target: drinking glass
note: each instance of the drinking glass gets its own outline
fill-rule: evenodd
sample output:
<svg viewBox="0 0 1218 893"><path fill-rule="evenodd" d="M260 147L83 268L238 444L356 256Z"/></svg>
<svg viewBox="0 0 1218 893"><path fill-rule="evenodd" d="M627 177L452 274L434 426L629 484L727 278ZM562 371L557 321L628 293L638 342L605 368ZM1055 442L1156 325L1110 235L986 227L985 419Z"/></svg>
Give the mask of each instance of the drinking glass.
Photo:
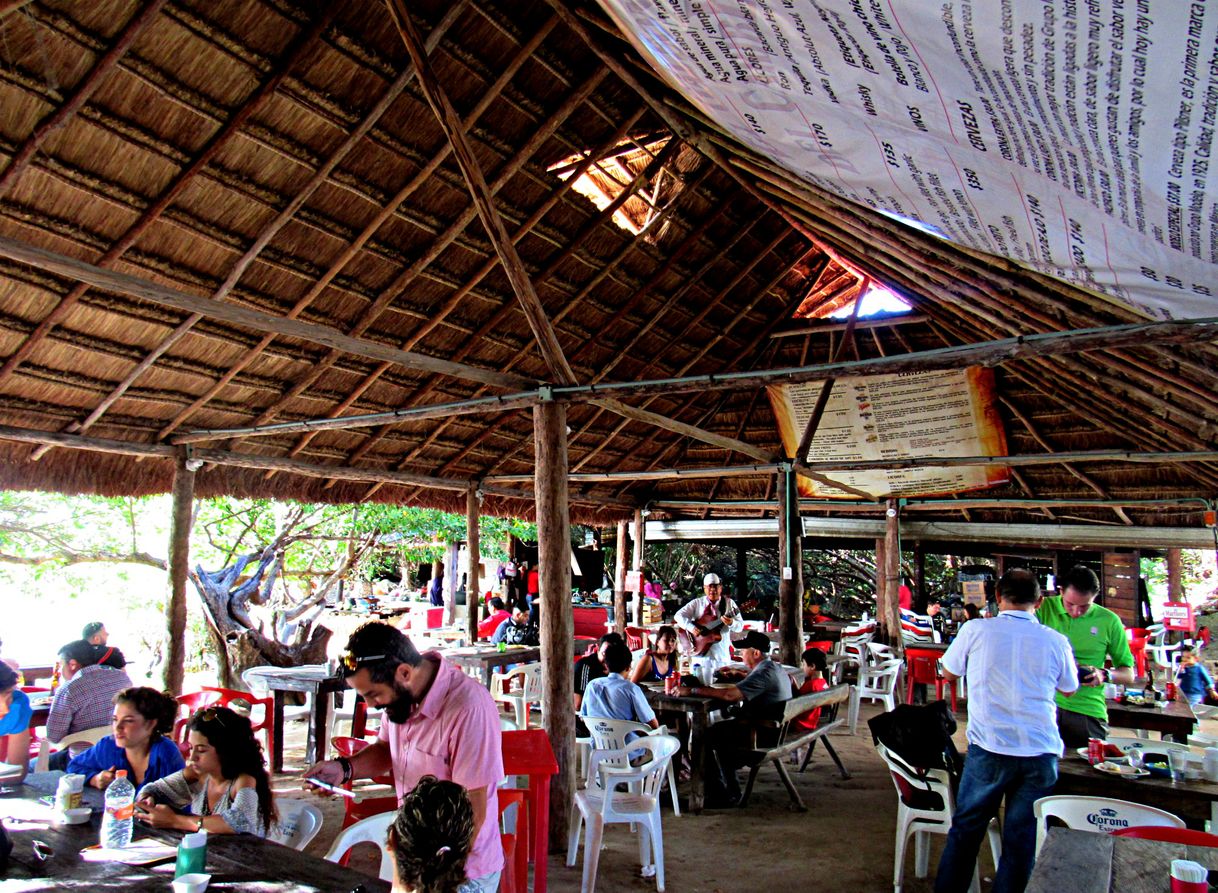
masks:
<svg viewBox="0 0 1218 893"><path fill-rule="evenodd" d="M1177 783L1185 780L1187 768L1189 760L1189 754L1185 752L1173 749L1168 751L1169 768L1172 782Z"/></svg>
<svg viewBox="0 0 1218 893"><path fill-rule="evenodd" d="M1131 767L1135 769L1141 769L1143 765L1142 749L1134 747L1130 749L1127 753L1128 762Z"/></svg>

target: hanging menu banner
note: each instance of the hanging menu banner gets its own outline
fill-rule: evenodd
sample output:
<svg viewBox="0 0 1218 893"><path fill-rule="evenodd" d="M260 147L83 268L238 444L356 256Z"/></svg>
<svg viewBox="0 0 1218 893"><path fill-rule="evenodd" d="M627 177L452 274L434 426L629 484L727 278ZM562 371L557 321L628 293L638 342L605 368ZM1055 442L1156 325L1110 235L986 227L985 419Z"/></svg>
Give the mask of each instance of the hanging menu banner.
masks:
<svg viewBox="0 0 1218 893"><path fill-rule="evenodd" d="M744 143L814 185L970 248L992 253L1095 291L1152 319L1208 317L1218 311L1218 191L1211 161L1218 118L1218 4L1180 0L940 0L599 0L650 63L708 117Z"/></svg>
<svg viewBox="0 0 1218 893"><path fill-rule="evenodd" d="M995 408L993 371L987 368L972 367L968 369L837 379L805 460L853 462L913 458L1005 455L1006 446L1002 423ZM876 497L925 496L957 493L1005 483L1009 475L1006 467L972 466L965 467L892 469L851 472L826 472L828 477ZM794 455L822 390L822 381L767 388L787 455ZM798 482L801 494L823 498L855 498L800 475Z"/></svg>

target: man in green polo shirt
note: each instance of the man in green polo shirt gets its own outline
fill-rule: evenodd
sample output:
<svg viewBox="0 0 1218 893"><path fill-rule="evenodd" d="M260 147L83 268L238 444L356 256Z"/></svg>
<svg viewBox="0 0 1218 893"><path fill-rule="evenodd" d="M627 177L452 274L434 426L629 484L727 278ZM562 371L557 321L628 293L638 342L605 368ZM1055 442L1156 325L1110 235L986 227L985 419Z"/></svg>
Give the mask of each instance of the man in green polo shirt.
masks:
<svg viewBox="0 0 1218 893"><path fill-rule="evenodd" d="M1058 728L1064 744L1068 749L1086 746L1090 737L1107 737L1107 710L1102 686L1108 682L1131 686L1134 681L1133 660L1125 629L1119 617L1113 611L1093 603L1100 586L1097 575L1085 566L1074 567L1058 581L1062 595L1045 598L1035 615L1042 624L1065 635L1070 640L1076 664L1094 668L1088 679L1080 679L1080 688L1072 697L1056 696ZM1107 659L1111 659L1113 669L1103 667Z"/></svg>

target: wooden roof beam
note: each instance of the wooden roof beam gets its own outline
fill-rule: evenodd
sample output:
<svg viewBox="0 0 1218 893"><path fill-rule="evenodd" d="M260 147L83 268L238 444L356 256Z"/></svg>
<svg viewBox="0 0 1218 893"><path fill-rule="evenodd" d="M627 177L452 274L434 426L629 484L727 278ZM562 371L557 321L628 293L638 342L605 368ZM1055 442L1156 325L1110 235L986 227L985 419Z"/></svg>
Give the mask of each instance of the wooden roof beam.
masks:
<svg viewBox="0 0 1218 893"><path fill-rule="evenodd" d="M926 322L930 318L924 313L906 313L905 314L873 317L858 320L855 326L856 330L880 328ZM771 339L776 339L841 332L847 328L849 322L830 322L826 321L803 327L784 329L771 334Z"/></svg>
<svg viewBox="0 0 1218 893"><path fill-rule="evenodd" d="M494 203L492 194L462 127L461 121L430 66L426 52L402 0L386 0L390 13L417 70L420 86L453 147L453 154L466 179L479 214L527 318L544 361L553 379L560 383L572 383L576 379L564 355L556 334L534 289L524 265Z"/></svg>
<svg viewBox="0 0 1218 893"><path fill-rule="evenodd" d="M0 0L0 19L19 10L32 0Z"/></svg>
<svg viewBox="0 0 1218 893"><path fill-rule="evenodd" d="M156 200L151 204L98 261L98 267L107 268L118 260L181 194L190 182L232 139L244 125L270 98L290 71L309 50L328 25L333 13L331 6L290 44L277 71L261 83L246 101L200 151L189 165L181 170ZM85 293L88 286L84 279L82 283L67 293L16 350L0 366L0 383L4 380L29 357L37 346L58 323L62 321Z"/></svg>
<svg viewBox="0 0 1218 893"><path fill-rule="evenodd" d="M257 310L226 302L213 302L206 298L177 290L124 273L120 273L14 240L0 237L0 255L51 273L67 277L90 286L176 309L191 314L195 313L256 331L298 338L354 355L515 390L529 387L535 383L521 377L400 350L378 343L353 338L326 326L278 317Z"/></svg>
<svg viewBox="0 0 1218 893"><path fill-rule="evenodd" d="M526 235L559 203L578 177L593 161L588 158L583 169L578 169L573 177L559 185L528 217L511 237L517 242ZM588 232L611 217L615 206L611 204L581 228L569 245L562 249L533 280L538 285L549 279L561 261L573 253ZM437 311L434 318L437 322L450 314L478 284L499 265L498 256L492 255ZM515 302L508 300L466 340L454 356L455 360L462 360L470 354L485 335L494 330L515 308ZM372 434L348 458L349 463L359 461L379 443L390 429L386 426ZM627 116L618 129L602 146L616 145L645 112L640 108L633 114ZM343 413L376 379L370 374L331 414ZM443 380L434 375L409 397L410 406L416 405ZM442 424L425 443L418 446L402 461L410 461L446 428ZM306 434L293 448L290 455L295 455L307 445L314 435ZM510 163L491 186L495 190L512 169ZM655 163L657 170L670 150L666 146ZM623 202L638 185L633 185L618 198ZM514 357L505 370L510 372L519 360ZM555 325L562 317L561 313L554 318ZM648 175L645 170L636 183ZM675 151L676 141L669 141Z"/></svg>
<svg viewBox="0 0 1218 893"><path fill-rule="evenodd" d="M0 175L0 197L7 193L30 164L33 158L51 136L65 125L89 99L131 46L147 29L160 13L168 0L150 0L144 7L131 17L112 45L76 85L72 93L60 107L40 121L12 157L7 168ZM0 4L0 17L5 14L5 5L10 11L24 4L9 2Z"/></svg>
<svg viewBox="0 0 1218 893"><path fill-rule="evenodd" d="M616 200L588 221L565 248L557 253L539 273L536 281L540 283L555 273L566 258L572 255L587 235L600 226L608 224L617 208L651 176L657 172L679 145L678 141L671 140L656 158ZM621 250L590 282L580 289L554 317L554 322L558 323L587 297L594 284L598 282L629 253L637 249L637 239L626 239ZM455 356L460 359L472 350L473 342L501 323L515 307L508 301L480 327ZM515 417L509 415L496 420L460 452L445 463L445 469L498 432L499 428ZM375 433L352 455L351 462L361 458L378 443L387 429ZM429 438L402 461L409 461L434 441L447 427L447 422L438 427ZM572 186L575 178L566 181L551 200L556 201L557 197ZM414 399L420 399L432 386L434 380L414 394ZM507 366L508 371L513 369L519 360L515 357ZM549 201L541 206L548 211Z"/></svg>

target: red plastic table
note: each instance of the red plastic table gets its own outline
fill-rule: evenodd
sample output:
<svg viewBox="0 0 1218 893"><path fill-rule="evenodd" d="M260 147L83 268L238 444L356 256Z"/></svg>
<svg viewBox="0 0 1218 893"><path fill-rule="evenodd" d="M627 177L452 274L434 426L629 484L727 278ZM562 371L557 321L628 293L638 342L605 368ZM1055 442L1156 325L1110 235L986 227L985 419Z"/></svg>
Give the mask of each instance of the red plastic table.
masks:
<svg viewBox="0 0 1218 893"><path fill-rule="evenodd" d="M546 732L539 729L502 732L502 752L505 776L522 775L529 777L529 785L526 794L529 815L532 821L531 838L534 865L532 893L545 893L546 888L549 841L550 779L559 769Z"/></svg>

